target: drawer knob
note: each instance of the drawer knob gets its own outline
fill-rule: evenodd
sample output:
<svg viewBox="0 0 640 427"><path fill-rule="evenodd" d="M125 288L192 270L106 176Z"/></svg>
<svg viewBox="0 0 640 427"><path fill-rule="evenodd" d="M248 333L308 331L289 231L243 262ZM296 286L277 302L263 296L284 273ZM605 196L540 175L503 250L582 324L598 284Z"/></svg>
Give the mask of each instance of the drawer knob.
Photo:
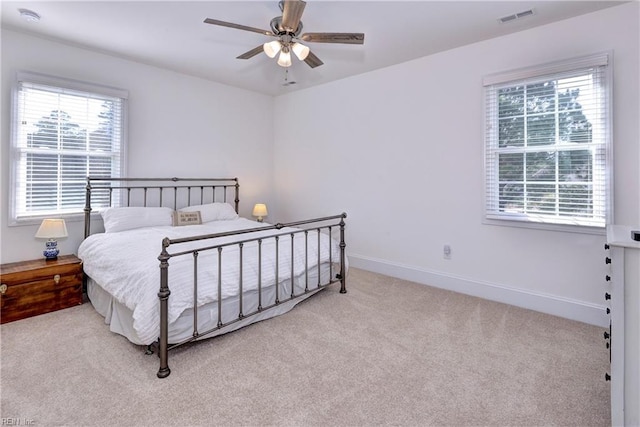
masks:
<svg viewBox="0 0 640 427"><path fill-rule="evenodd" d="M605 300L610 300L611 298L611 294L607 293L605 293Z"/></svg>
<svg viewBox="0 0 640 427"><path fill-rule="evenodd" d="M605 373L605 381L609 381L611 380L611 376L607 373Z"/></svg>
<svg viewBox="0 0 640 427"><path fill-rule="evenodd" d="M60 282L60 276L61 275L57 274L52 278L54 279L54 283L57 284Z"/></svg>
<svg viewBox="0 0 640 427"><path fill-rule="evenodd" d="M611 258L607 257L605 259L605 264L611 264Z"/></svg>
<svg viewBox="0 0 640 427"><path fill-rule="evenodd" d="M611 277L608 275L605 276L606 281L611 281Z"/></svg>
<svg viewBox="0 0 640 427"><path fill-rule="evenodd" d="M5 294L8 288L8 286L4 283L0 285L0 294Z"/></svg>

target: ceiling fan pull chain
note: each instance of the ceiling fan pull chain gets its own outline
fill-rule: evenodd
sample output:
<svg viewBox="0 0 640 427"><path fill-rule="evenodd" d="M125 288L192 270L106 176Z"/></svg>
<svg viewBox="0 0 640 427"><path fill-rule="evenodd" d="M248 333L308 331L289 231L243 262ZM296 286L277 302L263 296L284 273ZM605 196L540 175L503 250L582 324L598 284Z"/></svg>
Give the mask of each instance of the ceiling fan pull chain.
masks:
<svg viewBox="0 0 640 427"><path fill-rule="evenodd" d="M283 85L283 86L287 86L296 84L296 81L289 81L288 78L289 68L285 68L285 79Z"/></svg>

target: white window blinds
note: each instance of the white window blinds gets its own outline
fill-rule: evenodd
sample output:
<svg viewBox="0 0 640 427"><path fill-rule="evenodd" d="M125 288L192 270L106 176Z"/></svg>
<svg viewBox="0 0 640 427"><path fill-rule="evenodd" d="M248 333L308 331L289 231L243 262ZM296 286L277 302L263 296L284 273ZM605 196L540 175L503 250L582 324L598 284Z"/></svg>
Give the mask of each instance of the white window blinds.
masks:
<svg viewBox="0 0 640 427"><path fill-rule="evenodd" d="M488 219L509 220L593 227L605 227L608 205L608 183L610 157L608 55L602 54L536 68L487 77L485 81L486 107L485 162L485 212Z"/></svg>
<svg viewBox="0 0 640 427"><path fill-rule="evenodd" d="M49 216L62 216L82 213L85 202L86 176L120 176L123 162L126 91L64 80L28 73L19 73L14 98L14 122L12 163L13 175L12 220L18 221ZM100 207L99 201L95 207Z"/></svg>

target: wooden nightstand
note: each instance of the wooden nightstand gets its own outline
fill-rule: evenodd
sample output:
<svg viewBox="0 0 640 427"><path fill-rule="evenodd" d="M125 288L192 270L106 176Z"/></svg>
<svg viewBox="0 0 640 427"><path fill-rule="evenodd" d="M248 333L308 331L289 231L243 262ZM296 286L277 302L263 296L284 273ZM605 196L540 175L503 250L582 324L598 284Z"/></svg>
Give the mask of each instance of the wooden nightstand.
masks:
<svg viewBox="0 0 640 427"><path fill-rule="evenodd" d="M65 255L49 261L42 259L4 264L0 266L0 323L5 323L58 310L82 304L83 300L82 293L83 272L81 260L73 255Z"/></svg>

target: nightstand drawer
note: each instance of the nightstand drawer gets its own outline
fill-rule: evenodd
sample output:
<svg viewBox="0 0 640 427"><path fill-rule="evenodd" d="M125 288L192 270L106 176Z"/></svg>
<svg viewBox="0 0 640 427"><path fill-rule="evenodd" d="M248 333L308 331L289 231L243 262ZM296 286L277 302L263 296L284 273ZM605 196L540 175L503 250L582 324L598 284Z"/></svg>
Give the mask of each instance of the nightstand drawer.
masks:
<svg viewBox="0 0 640 427"><path fill-rule="evenodd" d="M0 323L5 323L82 304L82 281L83 277L81 260L74 256L63 256L54 261L36 260L2 265L1 278L2 290L0 294Z"/></svg>
<svg viewBox="0 0 640 427"><path fill-rule="evenodd" d="M65 264L67 265L47 266L41 268L15 272L8 272L3 268L1 275L3 283L10 287L17 285L26 284L32 282L50 282L54 284L57 282L61 285L72 279L79 274L82 275L80 264Z"/></svg>

